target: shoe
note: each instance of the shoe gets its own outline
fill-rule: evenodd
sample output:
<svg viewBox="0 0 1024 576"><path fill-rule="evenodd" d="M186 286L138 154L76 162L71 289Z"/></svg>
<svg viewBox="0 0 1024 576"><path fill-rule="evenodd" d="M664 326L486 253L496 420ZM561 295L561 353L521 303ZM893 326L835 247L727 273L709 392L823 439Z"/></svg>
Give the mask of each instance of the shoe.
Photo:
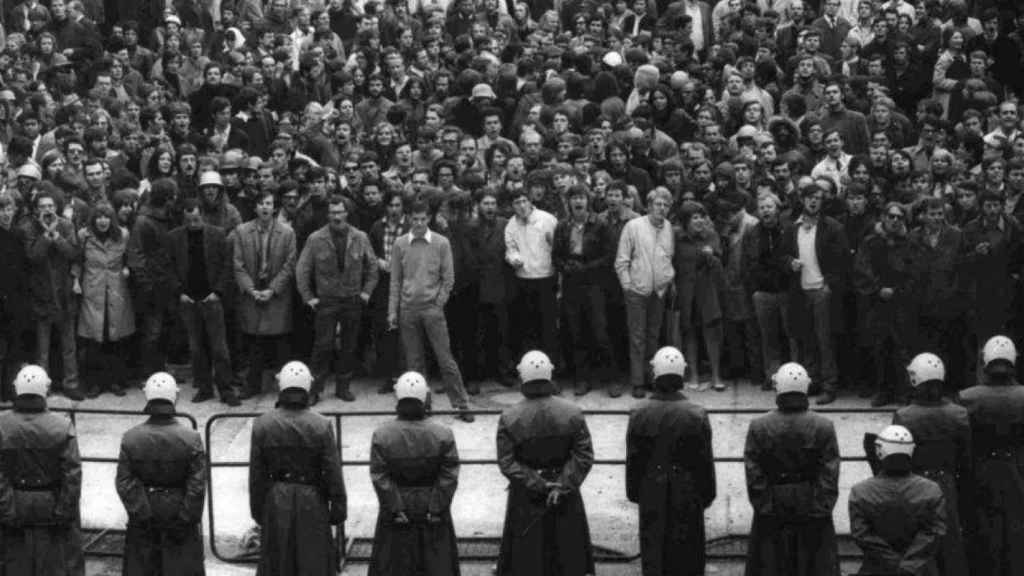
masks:
<svg viewBox="0 0 1024 576"><path fill-rule="evenodd" d="M620 397L623 393L623 387L621 382L615 381L610 384L608 388L607 393L610 398L616 398Z"/></svg>
<svg viewBox="0 0 1024 576"><path fill-rule="evenodd" d="M861 386L858 390L858 398L864 399L871 398L874 394L872 388L865 386Z"/></svg>
<svg viewBox="0 0 1024 576"><path fill-rule="evenodd" d="M578 397L586 395L590 390L589 383L584 380L577 380L574 385L574 395Z"/></svg>
<svg viewBox="0 0 1024 576"><path fill-rule="evenodd" d="M115 396L122 397L126 396L126 390L122 385L118 384L111 385L111 391Z"/></svg>
<svg viewBox="0 0 1024 576"><path fill-rule="evenodd" d="M634 386L632 389L632 397L636 399L642 399L646 398L646 390L641 386Z"/></svg>
<svg viewBox="0 0 1024 576"><path fill-rule="evenodd" d="M478 380L474 380L466 382L466 390L469 395L475 396L480 394L480 385Z"/></svg>
<svg viewBox="0 0 1024 576"><path fill-rule="evenodd" d="M475 420L475 416L469 412L468 408L458 408L459 413L457 418L463 422L468 423L473 423Z"/></svg>
<svg viewBox="0 0 1024 576"><path fill-rule="evenodd" d="M75 401L82 401L86 398L82 391L77 387L73 388L65 388L63 391L64 396L70 400Z"/></svg>
<svg viewBox="0 0 1024 576"><path fill-rule="evenodd" d="M99 389L95 387L90 387L86 389L85 394L86 398L93 399L97 398L101 393Z"/></svg>
<svg viewBox="0 0 1024 576"><path fill-rule="evenodd" d="M824 391L821 395L816 401L816 405L827 405L832 403L836 400L837 396L835 392L831 391Z"/></svg>
<svg viewBox="0 0 1024 576"><path fill-rule="evenodd" d="M723 382L720 381L715 383L714 382L713 389L718 392L722 392L727 390L727 385Z"/></svg>
<svg viewBox="0 0 1024 576"><path fill-rule="evenodd" d="M221 402L226 405L230 407L236 407L241 405L241 401L238 396L235 392L231 391L232 392L222 393L221 396Z"/></svg>
<svg viewBox="0 0 1024 576"><path fill-rule="evenodd" d="M200 390L195 393L192 399L192 403L201 403L214 398L214 395L212 391L204 390Z"/></svg>
<svg viewBox="0 0 1024 576"><path fill-rule="evenodd" d="M879 393L873 396L870 403L871 407L882 407L892 402L892 398L889 394L883 393Z"/></svg>
<svg viewBox="0 0 1024 576"><path fill-rule="evenodd" d="M393 378L388 378L377 388L377 393L381 395L388 395L394 393L394 385L397 379Z"/></svg>
<svg viewBox="0 0 1024 576"><path fill-rule="evenodd" d="M258 396L261 394L257 391L253 390L249 388L243 388L237 397L241 400L247 400Z"/></svg>
<svg viewBox="0 0 1024 576"><path fill-rule="evenodd" d="M335 397L336 397L346 402L353 402L355 398L350 389L350 381L347 379L339 379L335 387Z"/></svg>

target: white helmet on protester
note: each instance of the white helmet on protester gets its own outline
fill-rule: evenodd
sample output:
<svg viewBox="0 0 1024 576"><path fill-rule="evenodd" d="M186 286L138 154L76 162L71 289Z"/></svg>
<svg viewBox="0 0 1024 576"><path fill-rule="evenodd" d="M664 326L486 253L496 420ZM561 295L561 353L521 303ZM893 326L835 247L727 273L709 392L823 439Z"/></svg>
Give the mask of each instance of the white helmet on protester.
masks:
<svg viewBox="0 0 1024 576"><path fill-rule="evenodd" d="M983 366L988 369L990 364L997 361L1006 361L1012 368L1016 363L1017 353L1015 345L1011 339L1005 336L997 335L989 339L985 344L982 351Z"/></svg>
<svg viewBox="0 0 1024 576"><path fill-rule="evenodd" d="M536 380L551 380L554 367L548 356L543 352L535 350L525 353L517 367L521 381L525 383Z"/></svg>
<svg viewBox="0 0 1024 576"><path fill-rule="evenodd" d="M394 386L395 396L398 401L409 398L418 400L425 403L429 395L430 389L426 380L420 373L414 371L410 371L401 375L397 380Z"/></svg>
<svg viewBox="0 0 1024 576"><path fill-rule="evenodd" d="M200 174L199 184L198 187L201 188L205 186L214 186L223 187L223 181L218 171L208 170Z"/></svg>
<svg viewBox="0 0 1024 576"><path fill-rule="evenodd" d="M899 425L890 425L883 430L877 437L875 442L876 452L879 460L883 460L888 456L900 454L912 456L914 451L915 446L913 436L907 428Z"/></svg>
<svg viewBox="0 0 1024 576"><path fill-rule="evenodd" d="M46 398L51 382L51 380L44 368L37 365L25 365L18 373L15 378L13 385L16 396L27 395L37 395Z"/></svg>
<svg viewBox="0 0 1024 576"><path fill-rule="evenodd" d="M945 382L945 368L941 359L936 355L931 353L925 352L914 357L907 367L907 371L910 385L915 388L926 382L938 380L936 381Z"/></svg>
<svg viewBox="0 0 1024 576"><path fill-rule="evenodd" d="M307 365L299 361L290 361L280 371L277 376L280 391L281 390L295 388L307 391L310 391L313 379L312 375Z"/></svg>
<svg viewBox="0 0 1024 576"><path fill-rule="evenodd" d="M675 347L667 346L657 351L651 361L652 373L654 379L664 375L677 375L684 378L687 365L684 355Z"/></svg>
<svg viewBox="0 0 1024 576"><path fill-rule="evenodd" d="M798 363L790 362L781 366L773 377L774 382L777 394L791 393L794 392L803 394L807 394L811 384L811 379L804 367Z"/></svg>
<svg viewBox="0 0 1024 576"><path fill-rule="evenodd" d="M166 400L172 403L176 402L179 390L177 383L173 376L165 372L157 372L150 376L147 380L144 387L144 394L147 401L158 400Z"/></svg>

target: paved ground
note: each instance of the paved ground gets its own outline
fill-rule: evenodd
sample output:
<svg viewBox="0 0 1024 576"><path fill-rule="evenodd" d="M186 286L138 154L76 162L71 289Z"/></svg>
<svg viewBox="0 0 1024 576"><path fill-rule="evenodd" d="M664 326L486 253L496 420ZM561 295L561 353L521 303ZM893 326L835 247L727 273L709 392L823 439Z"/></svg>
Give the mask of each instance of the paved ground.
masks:
<svg viewBox="0 0 1024 576"><path fill-rule="evenodd" d="M593 537L598 545L630 555L637 551L635 506L625 500L623 470L621 465L596 465L583 488ZM500 532L505 504L504 481L495 465L464 465L460 477L460 486L452 507L459 536L497 536ZM245 467L216 467L211 471L213 483L212 499L218 552L229 557L237 552L237 541L250 525ZM706 515L709 537L748 533L751 513L745 490L742 463L718 464L718 497ZM85 467L82 505L83 521L86 528L122 528L126 516L113 488L114 465L89 463ZM92 457L116 457L121 434L142 417L80 416L77 422L82 455ZM348 536L371 537L376 513L376 500L364 465L352 464L344 469L350 504ZM248 457L251 417L219 419L211 426L210 449L214 462L244 462ZM444 416L438 419L454 428L461 457L468 459L493 459L497 416L481 416L471 425ZM861 441L864 431L877 431L890 421L889 414L834 414L843 457L863 457ZM768 409L773 406L773 394L744 384L724 392L693 392L689 397L710 408ZM623 459L626 416L589 416L597 459ZM746 428L753 415L713 415L714 447L717 457L741 457ZM350 416L342 419L343 459L353 462L367 459L371 430L387 417ZM197 417L201 431L213 413L244 414L272 409L275 398L271 393L231 410L216 402L190 404L192 389L185 385L178 408ZM393 398L376 394L374 381L355 382L356 403L343 403L332 398L316 407L321 411L392 410ZM835 515L837 531L849 532L846 499L851 485L868 474L867 465L859 462L843 463L840 480L840 498ZM519 400L519 393L493 384L472 400L473 408L499 409ZM142 409L144 401L140 391L132 391L124 398L105 396L78 404L83 408ZM577 400L587 410L627 410L636 402L630 397L611 400L600 390ZM207 547L209 576L252 575L252 566L238 566L216 560ZM603 565L597 574L639 574L637 564ZM90 561L89 575L119 574L115 562ZM841 397L834 408L863 408L866 401ZM489 574L489 564L467 564L464 575ZM726 563L714 566L714 574L739 574L737 566ZM365 566L356 564L348 568L348 574L365 574ZM61 397L51 399L52 406L64 407L70 405ZM441 410L450 407L442 395L434 407ZM204 520L204 531L209 534L208 514Z"/></svg>

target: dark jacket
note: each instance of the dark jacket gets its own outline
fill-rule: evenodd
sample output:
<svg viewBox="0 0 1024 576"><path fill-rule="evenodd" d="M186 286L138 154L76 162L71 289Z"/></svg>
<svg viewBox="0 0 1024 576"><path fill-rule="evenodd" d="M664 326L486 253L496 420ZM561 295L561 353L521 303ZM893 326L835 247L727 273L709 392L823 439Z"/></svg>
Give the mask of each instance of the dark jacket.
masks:
<svg viewBox="0 0 1024 576"><path fill-rule="evenodd" d="M35 219L28 220L23 230L23 234L28 262L28 281L33 313L36 319L62 320L70 320L78 309L74 303L72 265L77 262L81 252L73 224L68 220L59 217L57 225L58 238L54 240L47 238L41 224Z"/></svg>
<svg viewBox="0 0 1024 576"><path fill-rule="evenodd" d="M552 261L557 272L562 273L562 282L582 283L588 285L600 283L604 269L612 263L617 245L613 245L608 229L598 219L596 215L590 214L583 225L582 234L582 250L580 255L572 254L572 243L571 239L574 222L570 219L560 221L555 228L552 250Z"/></svg>
<svg viewBox="0 0 1024 576"><path fill-rule="evenodd" d="M594 455L591 437L581 409L575 404L551 395L553 388L550 382L533 381L523 384L525 399L505 410L499 420L497 434L497 457L500 470L509 481L505 520L497 576L541 576L594 574L594 560L588 525L580 488L592 467ZM555 509L547 506L548 482L557 482L564 487L561 503Z"/></svg>
<svg viewBox="0 0 1024 576"><path fill-rule="evenodd" d="M1024 573L1024 548L1020 544L1024 539L1024 525L1018 520L1024 516L1024 406L1024 387L1014 382L1006 385L979 385L960 391L960 403L966 407L970 420L973 458L972 493L973 513L963 518L972 573L996 576L1009 576Z"/></svg>
<svg viewBox="0 0 1024 576"><path fill-rule="evenodd" d="M695 317L699 318L701 326L709 325L721 319L723 315L723 302L725 287L725 278L722 261L722 249L718 235L711 231L708 237L698 240L678 230L673 258L673 266L675 270L676 304L679 314L680 329L684 334L696 328ZM710 246L713 251L711 255L703 253L704 246Z"/></svg>
<svg viewBox="0 0 1024 576"><path fill-rule="evenodd" d="M493 225L481 219L477 219L473 226L471 235L475 249L478 255L479 270L480 302L486 304L499 304L507 301L513 275L505 260L505 249L504 232L507 222L505 218L496 215Z"/></svg>
<svg viewBox="0 0 1024 576"><path fill-rule="evenodd" d="M945 226L939 234L937 246L931 247L923 228L916 229L909 234L914 253L914 281L917 292L916 302L920 316L941 318L954 318L960 316L965 310L966 290L961 271L960 260L962 251L963 237L960 230L951 226Z"/></svg>
<svg viewBox="0 0 1024 576"><path fill-rule="evenodd" d="M960 495L972 490L971 433L968 414L964 407L945 400L927 400L915 399L912 404L898 410L894 415L893 424L902 425L910 431L916 443L912 461L914 473L936 482L942 491L945 501L946 531L939 548L937 563L940 575L967 575L968 571L962 528L960 510L970 510L970 505L962 505Z"/></svg>
<svg viewBox="0 0 1024 576"><path fill-rule="evenodd" d="M4 543L5 574L41 576L84 576L84 568L76 568L75 556L82 556L78 515L82 476L80 457L74 425L67 417L49 412L43 398L36 396L21 396L15 400L15 409L0 414L0 510L0 534L10 532ZM21 534L17 536L15 525L21 527Z"/></svg>
<svg viewBox="0 0 1024 576"><path fill-rule="evenodd" d="M377 576L402 576L416 573L421 566L427 574L443 574L458 576L459 568L456 540L450 508L458 483L459 457L454 437L451 429L427 419L407 419L401 418L382 425L374 431L371 443L370 476L379 501L379 509L368 575ZM404 513L411 523L404 526L395 523L394 518L399 513ZM427 514L439 520L435 525L427 521Z"/></svg>
<svg viewBox="0 0 1024 576"><path fill-rule="evenodd" d="M630 416L627 432L626 479L626 492L628 500L639 504L640 541L643 574L703 574L705 566L705 533L703 512L716 498L716 485L711 427L704 408L690 402L679 392L655 392L650 399L635 408Z"/></svg>
<svg viewBox="0 0 1024 576"><path fill-rule="evenodd" d="M744 280L748 293L763 292L775 294L788 291L791 272L791 268L787 266L781 257L782 238L784 230L781 223L773 227L766 226L763 222L759 222L750 233L744 236L742 248L743 252L741 269L745 271Z"/></svg>
<svg viewBox="0 0 1024 576"><path fill-rule="evenodd" d="M910 323L905 312L912 308L915 296L913 280L914 252L906 235L888 234L878 230L862 242L856 256L853 271L853 286L867 305L865 323L869 332L895 324L904 332L910 329ZM886 301L878 294L883 287L894 290L892 297Z"/></svg>
<svg viewBox="0 0 1024 576"><path fill-rule="evenodd" d="M24 244L20 232L14 229L6 230L0 228L0 347L5 348L5 355L13 359L19 359L21 355L21 335L28 326L31 316L28 304L29 300L28 265Z"/></svg>
<svg viewBox="0 0 1024 576"><path fill-rule="evenodd" d="M1009 318L1014 297L1017 291L1017 284L1010 276L1021 272L1021 229L1016 220L1007 216L1000 216L999 226L987 227L982 218L975 219L964 226L961 263L963 267L962 271L973 299L975 331L980 342L984 342L990 337L1005 330ZM982 255L975 250L981 243L987 243L990 247L987 254Z"/></svg>
<svg viewBox="0 0 1024 576"><path fill-rule="evenodd" d="M817 259L826 283L833 296L830 300L832 332L841 332L843 328L843 304L841 296L846 287L850 260L848 244L845 232L841 224L833 218L821 215L818 221L815 242ZM780 252L783 260L779 264L789 271L790 276L789 285L791 301L803 297L799 272L792 272L791 260L799 258L797 235L799 223L795 223L784 230ZM790 306L790 324L796 333L807 332L807 315L800 314L801 306Z"/></svg>
<svg viewBox="0 0 1024 576"><path fill-rule="evenodd" d="M840 459L834 425L825 417L808 410L806 396L783 395L777 398L781 408L752 420L747 434L744 452L747 492L754 511L746 572L747 576L839 576L838 552L832 516L838 493Z"/></svg>
<svg viewBox="0 0 1024 576"><path fill-rule="evenodd" d="M364 293L372 295L378 282L378 265L376 256L365 233L350 225L347 230L347 244L344 256L345 268L341 271L338 266L337 251L329 224L325 225L310 236L298 259L295 272L298 289L304 303L316 297L322 300L352 298Z"/></svg>
<svg viewBox="0 0 1024 576"><path fill-rule="evenodd" d="M938 485L932 481L912 473L898 474L883 472L878 476L867 479L853 486L849 501L849 511L852 535L864 554L860 573L866 575L906 573L921 576L940 576L935 559L946 530L944 497Z"/></svg>
<svg viewBox="0 0 1024 576"><path fill-rule="evenodd" d="M250 509L252 517L262 528L262 552L259 564L259 573L286 576L334 576L336 569L336 548L329 526L343 523L347 514L347 501L337 442L330 420L309 410L303 392L292 389L282 391L277 408L255 419L252 433L249 478Z"/></svg>
<svg viewBox="0 0 1024 576"><path fill-rule="evenodd" d="M149 309L158 310L167 307L177 295L177 278L171 263L171 248L169 238L171 222L166 209L146 206L141 209L129 238L126 254L126 259L136 291L134 296L138 311Z"/></svg>
<svg viewBox="0 0 1024 576"><path fill-rule="evenodd" d="M116 489L129 516L123 570L124 576L147 576L153 574L179 574L183 576L200 576L204 574L201 524L205 498L206 478L205 453L199 433L183 425L174 418L172 407L168 404L165 410L126 432L122 439L117 469Z"/></svg>
<svg viewBox="0 0 1024 576"><path fill-rule="evenodd" d="M207 276L207 280L211 292L223 297L228 288L233 270L230 248L224 232L218 227L207 224L203 224L205 268ZM168 236L172 265L175 276L175 283L176 293L180 293L186 290L190 265L188 226L181 226L170 232Z"/></svg>

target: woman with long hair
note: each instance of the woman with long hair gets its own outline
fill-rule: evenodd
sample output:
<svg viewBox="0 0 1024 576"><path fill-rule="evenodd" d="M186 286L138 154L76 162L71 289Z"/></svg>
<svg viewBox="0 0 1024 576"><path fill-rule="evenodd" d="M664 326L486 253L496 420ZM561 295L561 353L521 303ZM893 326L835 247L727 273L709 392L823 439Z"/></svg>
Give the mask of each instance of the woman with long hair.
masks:
<svg viewBox="0 0 1024 576"><path fill-rule="evenodd" d="M86 342L84 375L86 395L94 398L105 390L122 397L125 393L124 387L127 376L122 342L135 332L135 317L128 283L129 271L125 259L128 230L121 227L113 207L104 201L94 207L87 225L79 233L82 257L78 279L81 293L78 328L78 336Z"/></svg>

